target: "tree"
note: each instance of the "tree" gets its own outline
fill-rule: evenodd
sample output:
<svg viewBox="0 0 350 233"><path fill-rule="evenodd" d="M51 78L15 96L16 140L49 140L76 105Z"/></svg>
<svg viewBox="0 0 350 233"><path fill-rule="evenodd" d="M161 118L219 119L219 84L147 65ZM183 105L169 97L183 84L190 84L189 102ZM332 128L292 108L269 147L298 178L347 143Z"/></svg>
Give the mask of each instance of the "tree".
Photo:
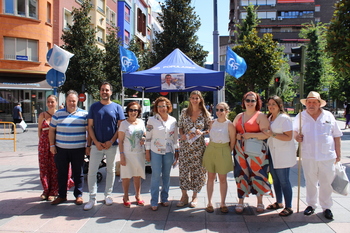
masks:
<svg viewBox="0 0 350 233"><path fill-rule="evenodd" d="M333 58L332 63L334 66L336 71L339 73L338 78L340 78L338 81L340 85L339 86L348 100L350 99L350 83L348 78L350 77L350 30L349 32L350 24L350 13L349 15L350 7L350 1L346 0L339 0L335 5L335 9L334 14L327 32L327 44L326 49L329 53L332 58Z"/></svg>
<svg viewBox="0 0 350 233"><path fill-rule="evenodd" d="M241 24L238 25L239 33L239 34L238 38L240 43L243 41L244 37L248 36L250 32L252 32L260 22L260 21L257 17L256 12L258 8L258 5L256 8L254 5L250 5L244 8L247 12L247 14L245 20L243 20Z"/></svg>
<svg viewBox="0 0 350 233"><path fill-rule="evenodd" d="M66 92L72 88L78 92L86 92L90 94L95 98L99 96L98 88L100 84L105 78L103 71L103 52L96 46L96 31L90 25L90 17L88 16L92 6L87 0L86 0L81 3L81 8L73 8L72 14L73 18L73 25L68 25L68 30L63 31L62 39L64 43L63 48L64 49L74 54L74 56L70 59L70 63L66 73L66 80L64 85L60 89L61 91Z"/></svg>
<svg viewBox="0 0 350 233"><path fill-rule="evenodd" d="M165 0L161 5L161 12L158 19L164 31L160 32L155 32L155 38L153 46L154 52L154 58L153 65L157 64L175 49L178 48L196 63L199 65L203 65L208 52L203 50L203 46L197 43L198 38L195 34L201 25L199 18L194 11L194 7L190 7L191 0Z"/></svg>
<svg viewBox="0 0 350 233"><path fill-rule="evenodd" d="M119 47L121 43L119 38L117 35L118 29L113 26L107 30L109 32L106 36L105 50L104 59L104 72L106 79L113 87L113 91L114 93L118 92L120 93L122 89L121 74L120 58Z"/></svg>

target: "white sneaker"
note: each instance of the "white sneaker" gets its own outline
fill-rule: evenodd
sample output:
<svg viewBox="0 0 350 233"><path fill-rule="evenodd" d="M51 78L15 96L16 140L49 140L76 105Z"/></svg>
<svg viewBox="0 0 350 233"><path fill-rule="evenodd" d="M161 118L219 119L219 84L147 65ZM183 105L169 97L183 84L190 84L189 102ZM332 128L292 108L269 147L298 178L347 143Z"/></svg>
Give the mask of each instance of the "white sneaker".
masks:
<svg viewBox="0 0 350 233"><path fill-rule="evenodd" d="M84 206L84 210L88 210L92 209L95 204L97 203L96 200L92 199L93 200L89 200L89 202L86 202L88 203Z"/></svg>
<svg viewBox="0 0 350 233"><path fill-rule="evenodd" d="M112 197L108 196L105 198L105 204L108 206L113 204L113 200Z"/></svg>

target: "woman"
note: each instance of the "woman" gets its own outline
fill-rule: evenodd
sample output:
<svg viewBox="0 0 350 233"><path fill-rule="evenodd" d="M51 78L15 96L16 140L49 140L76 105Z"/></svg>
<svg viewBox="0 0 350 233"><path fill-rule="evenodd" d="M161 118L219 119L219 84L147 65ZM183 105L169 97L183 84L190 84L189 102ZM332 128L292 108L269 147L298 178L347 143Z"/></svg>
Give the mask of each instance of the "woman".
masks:
<svg viewBox="0 0 350 233"><path fill-rule="evenodd" d="M53 201L58 194L57 169L54 160L54 155L50 152L49 137L48 138L49 130L49 126L52 116L56 112L57 102L57 97L54 95L48 95L46 103L48 110L39 114L38 123L38 135L39 139L38 148L38 154L40 175L40 179L44 190L40 197L43 200ZM73 180L69 178L68 181L68 189L70 189L74 184Z"/></svg>
<svg viewBox="0 0 350 233"><path fill-rule="evenodd" d="M178 128L176 119L168 114L172 112L172 104L166 97L160 97L155 100L153 111L155 115L149 118L146 128L146 160L151 163L152 172L151 181L151 208L154 212L158 209L159 191L160 180L162 179L161 201L161 205L166 207L170 205L168 198L169 194L170 176L171 165L176 163L178 156Z"/></svg>
<svg viewBox="0 0 350 233"><path fill-rule="evenodd" d="M346 106L344 113L344 117L346 118L345 127L344 129L349 128L350 128L350 104L349 102Z"/></svg>
<svg viewBox="0 0 350 233"><path fill-rule="evenodd" d="M264 207L262 199L264 194L268 194L272 195L270 185L268 182L268 175L267 171L269 162L266 154L267 150L266 146L262 143L260 155L244 153L244 145L247 139L254 138L258 140L263 140L269 137L262 132L267 129L268 129L269 125L266 115L259 111L261 109L262 103L258 94L254 92L249 92L243 95L242 106L246 111L237 115L233 122L234 125L237 131L234 161L235 164L234 169L234 175L236 180L239 202L236 206L235 211L238 213L242 213L244 209L244 198L249 196L250 193L257 195L257 212L264 212Z"/></svg>
<svg viewBox="0 0 350 233"><path fill-rule="evenodd" d="M205 148L206 148L204 139L204 135L208 129L211 120L210 113L206 110L204 100L200 91L192 91L190 95L189 107L182 111L179 121L180 144L179 167L179 172L180 188L182 192L182 196L180 200L177 204L178 208L188 204L188 197L187 190L193 190L193 195L189 206L193 208L197 206L197 194L205 184L205 176L206 170L202 165L202 161Z"/></svg>
<svg viewBox="0 0 350 233"><path fill-rule="evenodd" d="M231 121L227 119L227 115L229 112L229 107L226 102L222 102L216 105L216 114L218 118L213 121L210 126L210 142L208 146L205 151L203 159L203 165L208 172L207 188L208 202L206 209L207 212L210 213L214 212L212 201L212 197L214 185L214 181L216 177L216 173L218 173L220 185L221 202L220 207L220 211L223 213L228 213L228 209L225 203L226 196L227 192L227 173L233 170L232 158L231 154L235 143L236 131Z"/></svg>
<svg viewBox="0 0 350 233"><path fill-rule="evenodd" d="M268 143L270 155L269 159L270 163L270 169L273 179L273 184L276 196L276 202L268 206L267 209L278 209L283 208L282 199L282 195L284 196L285 208L278 214L281 216L288 216L293 213L292 206L292 189L289 177L290 168L296 164L296 149L293 137L293 126L292 121L288 115L284 111L283 102L281 98L277 96L273 96L268 98L268 111L269 109L268 119L270 123L270 130L265 130L264 133L269 136Z"/></svg>
<svg viewBox="0 0 350 233"><path fill-rule="evenodd" d="M145 125L143 120L139 118L141 114L141 108L140 104L134 101L129 103L126 108L126 112L128 117L125 121L122 121L118 130L118 137L120 156L120 164L122 184L124 192L123 203L125 207L130 208L131 203L129 200L129 193L128 195L130 180L133 176L134 187L135 191L135 198L138 206L144 206L144 202L141 197L140 190L141 192L141 178L145 179L145 154L143 146L144 143Z"/></svg>

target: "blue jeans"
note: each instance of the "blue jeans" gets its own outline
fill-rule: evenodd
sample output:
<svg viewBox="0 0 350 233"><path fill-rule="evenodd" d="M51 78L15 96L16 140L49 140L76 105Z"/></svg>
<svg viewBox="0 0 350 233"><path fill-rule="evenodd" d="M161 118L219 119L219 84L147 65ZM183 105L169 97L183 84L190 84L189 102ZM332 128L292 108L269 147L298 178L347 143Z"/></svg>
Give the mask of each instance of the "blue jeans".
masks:
<svg viewBox="0 0 350 233"><path fill-rule="evenodd" d="M165 155L155 153L151 150L151 166L152 170L151 183L151 206L158 206L160 180L162 179L161 202L168 202L168 196L170 181L170 173L171 167L173 163L173 153L168 152L170 153L163 154Z"/></svg>
<svg viewBox="0 0 350 233"><path fill-rule="evenodd" d="M270 172L273 178L273 184L276 196L276 200L278 203L282 203L282 195L284 196L285 202L285 207L290 208L292 207L292 189L291 184L289 179L290 167L286 168L276 169L273 167L273 163L272 159L268 159L270 160Z"/></svg>

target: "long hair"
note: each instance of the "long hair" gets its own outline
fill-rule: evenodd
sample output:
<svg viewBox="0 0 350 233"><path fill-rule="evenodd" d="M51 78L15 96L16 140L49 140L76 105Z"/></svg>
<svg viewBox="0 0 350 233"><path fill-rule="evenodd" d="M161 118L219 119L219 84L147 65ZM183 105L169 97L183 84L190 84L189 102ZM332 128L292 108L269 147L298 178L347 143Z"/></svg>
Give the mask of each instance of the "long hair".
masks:
<svg viewBox="0 0 350 233"><path fill-rule="evenodd" d="M278 106L279 110L279 113L282 114L282 113L286 114L286 111L285 113L284 108L283 101L279 96L275 95L274 96L270 96L267 100L267 102L268 104L269 100L273 100ZM267 116L268 119L269 115L270 117L272 113L270 111Z"/></svg>
<svg viewBox="0 0 350 233"><path fill-rule="evenodd" d="M200 91L196 90L194 91L192 91L190 95L190 99L193 95L197 95L200 99L199 107L201 111L205 117L210 117L210 113L206 110L204 99ZM193 108L193 107L190 100L189 103L189 105L186 111L186 115L191 116L192 116Z"/></svg>

